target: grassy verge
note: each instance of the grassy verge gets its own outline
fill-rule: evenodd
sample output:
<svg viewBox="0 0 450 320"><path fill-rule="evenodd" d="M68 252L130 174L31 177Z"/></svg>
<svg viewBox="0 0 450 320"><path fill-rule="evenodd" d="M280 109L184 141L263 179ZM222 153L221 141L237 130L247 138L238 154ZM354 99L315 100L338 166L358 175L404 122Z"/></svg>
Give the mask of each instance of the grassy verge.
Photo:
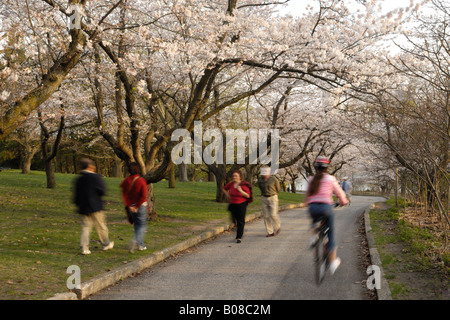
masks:
<svg viewBox="0 0 450 320"><path fill-rule="evenodd" d="M81 270L81 280L84 281L126 263L184 240L211 227L224 224L229 218L226 204L214 202L216 189L215 183L205 182L197 182L177 183L176 189L169 189L166 181L155 184L155 196L159 220L149 223L146 239L148 251L129 253L128 244L133 235L133 229L126 221L118 187L122 179L112 178L105 178L108 192L105 198L107 219L111 240L115 242L114 250L102 252L95 230L91 236L91 256L82 256L79 252L80 219L72 202L72 185L76 175L56 174L57 187L53 189L46 189L45 172L33 172L25 176L14 170L0 172L0 300L27 299L45 299L59 292L66 292L67 268L71 265L78 265ZM303 202L302 195L280 193L280 205ZM254 188L255 200L248 208L248 212L259 212L261 206L259 188Z"/></svg>
<svg viewBox="0 0 450 320"><path fill-rule="evenodd" d="M402 217L398 208L392 205L392 201L377 205L370 213L370 219L376 245L379 252L387 280L389 284L393 299L406 300L450 300L449 283L450 269L449 254L439 250L443 245L443 239L436 237L428 228L420 228L409 223Z"/></svg>

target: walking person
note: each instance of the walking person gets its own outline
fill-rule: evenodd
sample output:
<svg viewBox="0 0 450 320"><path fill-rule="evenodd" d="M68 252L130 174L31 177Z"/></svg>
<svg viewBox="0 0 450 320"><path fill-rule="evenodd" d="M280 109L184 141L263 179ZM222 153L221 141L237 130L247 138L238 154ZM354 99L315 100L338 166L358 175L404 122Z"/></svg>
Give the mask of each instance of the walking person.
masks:
<svg viewBox="0 0 450 320"><path fill-rule="evenodd" d="M336 256L336 247L334 237L334 215L332 207L334 203L333 197L333 193L338 197L340 206L344 206L348 202L344 192L340 186L337 180L334 176L328 174L328 168L330 164L330 160L325 157L319 157L315 160L314 165L316 172L314 176L310 179L306 195L306 204L308 205L310 215L314 223L326 217L329 230L328 233L328 241L327 245L328 259L331 274L333 274L339 266L342 260ZM316 239L315 235L310 243L311 247Z"/></svg>
<svg viewBox="0 0 450 320"><path fill-rule="evenodd" d="M79 177L75 180L74 193L74 202L78 208L78 213L81 214L81 233L80 240L81 252L84 256L92 253L89 249L90 237L93 227L95 227L100 241L103 246L103 250L108 250L114 248L114 242L110 241L105 215L103 211L103 207L102 196L104 196L106 192L106 187L100 175L96 174L96 168L95 164L91 159L83 158L80 162L81 169Z"/></svg>
<svg viewBox="0 0 450 320"><path fill-rule="evenodd" d="M137 249L140 251L148 249L147 248L144 241L144 236L147 229L147 210L148 205L147 200L147 182L141 175L141 171L140 167L136 162L131 162L128 167L129 176L120 183L122 199L129 213L130 221L134 227L134 238L131 243L130 251L133 252Z"/></svg>
<svg viewBox="0 0 450 320"><path fill-rule="evenodd" d="M350 181L346 181L348 180L348 177L344 177L343 180L341 187L345 193L348 201L348 205L350 206L351 205L351 201L352 185Z"/></svg>
<svg viewBox="0 0 450 320"><path fill-rule="evenodd" d="M235 170L232 175L232 181L227 184L223 187L223 192L228 196L229 200L229 204L228 208L231 213L232 218L233 222L237 225L237 230L236 239L237 243L241 243L244 231L245 222L245 218L248 201L251 197L251 188L250 184L246 181L242 179L242 174L239 170Z"/></svg>
<svg viewBox="0 0 450 320"><path fill-rule="evenodd" d="M266 237L271 237L279 234L281 225L280 219L278 213L279 208L278 205L278 194L281 188L280 184L277 178L271 175L270 167L266 166L261 168L261 173L258 182L259 187L261 191L261 196L262 210L264 218L264 221L267 233Z"/></svg>

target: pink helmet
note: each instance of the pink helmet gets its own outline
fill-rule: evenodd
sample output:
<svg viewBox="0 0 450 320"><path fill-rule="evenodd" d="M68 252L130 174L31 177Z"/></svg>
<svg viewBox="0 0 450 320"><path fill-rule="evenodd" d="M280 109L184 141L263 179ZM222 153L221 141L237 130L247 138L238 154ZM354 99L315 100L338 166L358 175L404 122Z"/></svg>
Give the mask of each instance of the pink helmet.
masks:
<svg viewBox="0 0 450 320"><path fill-rule="evenodd" d="M315 160L314 163L314 167L319 168L327 168L329 166L330 162L330 160L326 157L322 156L318 156Z"/></svg>

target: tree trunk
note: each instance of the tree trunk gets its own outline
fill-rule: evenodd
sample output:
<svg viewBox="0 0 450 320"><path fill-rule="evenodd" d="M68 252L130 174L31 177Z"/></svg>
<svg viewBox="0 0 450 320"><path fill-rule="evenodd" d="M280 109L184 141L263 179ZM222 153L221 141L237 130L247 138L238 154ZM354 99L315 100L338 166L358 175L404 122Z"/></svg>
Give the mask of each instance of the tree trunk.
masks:
<svg viewBox="0 0 450 320"><path fill-rule="evenodd" d="M25 143L24 148L25 149L21 152L22 156L21 169L22 167L22 174L27 174L30 172L32 160L34 156L37 152L39 149L39 145L33 145L30 143Z"/></svg>
<svg viewBox="0 0 450 320"><path fill-rule="evenodd" d="M122 178L124 177L122 169L123 168L123 164L121 160L119 158L115 157L114 158L112 173L113 177Z"/></svg>
<svg viewBox="0 0 450 320"><path fill-rule="evenodd" d="M147 186L147 192L148 212L148 220L152 221L156 221L158 216L157 215L155 201L154 188L152 183L149 183Z"/></svg>
<svg viewBox="0 0 450 320"><path fill-rule="evenodd" d="M178 165L179 173L179 181L182 182L188 182L187 165L184 163L182 163Z"/></svg>
<svg viewBox="0 0 450 320"><path fill-rule="evenodd" d="M53 163L53 159L48 160L47 158L45 161L45 168L47 180L47 188L52 189L56 187L55 175Z"/></svg>
<svg viewBox="0 0 450 320"><path fill-rule="evenodd" d="M58 132L52 147L49 153L48 146L50 135L48 130L45 126L42 120L42 115L40 111L38 112L40 127L41 125L41 148L43 159L45 163L45 167L47 179L47 188L53 189L56 186L54 169L53 160L56 156L60 144L65 123L64 115L61 116L60 121ZM64 112L63 107L62 108L62 112Z"/></svg>
<svg viewBox="0 0 450 320"><path fill-rule="evenodd" d="M291 186L291 191L292 193L296 193L296 185L295 181L296 180L292 181Z"/></svg>
<svg viewBox="0 0 450 320"><path fill-rule="evenodd" d="M22 174L28 174L30 171L31 167L31 163L34 156L37 151L37 149L30 151L28 150L26 151L23 158L22 169Z"/></svg>
<svg viewBox="0 0 450 320"><path fill-rule="evenodd" d="M215 182L216 180L216 178L214 174L210 169L208 172L208 181L211 182Z"/></svg>
<svg viewBox="0 0 450 320"><path fill-rule="evenodd" d="M224 177L217 177L216 175L216 187L217 185L216 192L216 202L224 203L229 201L228 200L225 194L222 189L223 187L226 183L226 176Z"/></svg>
<svg viewBox="0 0 450 320"><path fill-rule="evenodd" d="M173 165L170 170L169 173L168 180L169 184L169 188L176 188L176 184L175 171L175 166Z"/></svg>
<svg viewBox="0 0 450 320"><path fill-rule="evenodd" d="M216 180L216 202L218 202L223 203L228 201L228 200L225 194L222 189L223 187L227 182L227 176L226 165L222 164L218 164L217 166L215 165L208 165L209 170L214 173Z"/></svg>
<svg viewBox="0 0 450 320"><path fill-rule="evenodd" d="M73 156L73 172L74 174L78 173L77 162L76 158L76 154L74 151L72 158Z"/></svg>
<svg viewBox="0 0 450 320"><path fill-rule="evenodd" d="M23 160L22 167L22 172L20 173L25 174L26 174L30 173L31 165L31 161L32 159L28 157L27 157Z"/></svg>

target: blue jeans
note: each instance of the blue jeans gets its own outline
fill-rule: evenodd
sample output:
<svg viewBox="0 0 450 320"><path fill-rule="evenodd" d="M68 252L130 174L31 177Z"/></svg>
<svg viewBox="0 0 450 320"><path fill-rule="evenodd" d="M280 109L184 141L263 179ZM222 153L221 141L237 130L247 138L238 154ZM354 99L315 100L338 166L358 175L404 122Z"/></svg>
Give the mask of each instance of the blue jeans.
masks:
<svg viewBox="0 0 450 320"><path fill-rule="evenodd" d="M335 249L334 232L334 216L332 206L328 204L324 203L310 203L309 206L309 212L314 224L315 223L325 217L329 220L327 223L329 228L328 235L328 241L327 248L329 253Z"/></svg>
<svg viewBox="0 0 450 320"><path fill-rule="evenodd" d="M133 223L135 235L135 239L136 243L140 246L145 247L144 239L144 235L147 229L147 206L141 205L143 206L140 206L136 214L133 214Z"/></svg>

